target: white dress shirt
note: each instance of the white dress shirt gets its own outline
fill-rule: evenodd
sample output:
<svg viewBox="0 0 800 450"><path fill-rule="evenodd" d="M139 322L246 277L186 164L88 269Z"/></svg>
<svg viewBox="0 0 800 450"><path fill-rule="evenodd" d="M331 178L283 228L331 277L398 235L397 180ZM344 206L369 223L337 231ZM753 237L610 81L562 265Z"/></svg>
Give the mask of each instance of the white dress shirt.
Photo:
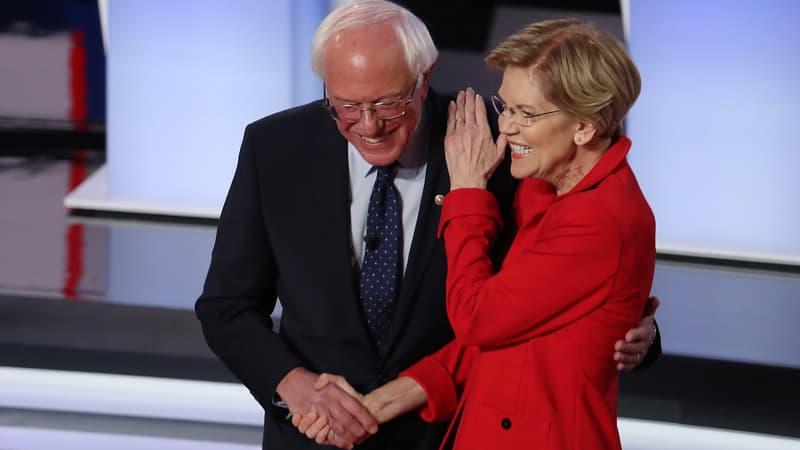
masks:
<svg viewBox="0 0 800 450"><path fill-rule="evenodd" d="M425 180L430 129L428 107L426 101L418 124L409 144L403 152L398 161L398 170L393 182L400 194L402 209L403 235L402 239L403 255L403 271L405 272L420 206ZM376 172L370 164L362 158L355 146L348 142L348 156L351 199L350 209L352 242L354 253L360 267L363 261L365 247L364 240L366 233L367 211L372 190L376 177Z"/></svg>

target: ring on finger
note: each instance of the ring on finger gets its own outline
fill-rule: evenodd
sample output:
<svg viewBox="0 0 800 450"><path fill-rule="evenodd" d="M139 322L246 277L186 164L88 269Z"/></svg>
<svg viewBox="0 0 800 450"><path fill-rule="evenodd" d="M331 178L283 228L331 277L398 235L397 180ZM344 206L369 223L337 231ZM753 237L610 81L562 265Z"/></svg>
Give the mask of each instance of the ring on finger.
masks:
<svg viewBox="0 0 800 450"><path fill-rule="evenodd" d="M462 117L456 117L456 123L464 122L466 120Z"/></svg>

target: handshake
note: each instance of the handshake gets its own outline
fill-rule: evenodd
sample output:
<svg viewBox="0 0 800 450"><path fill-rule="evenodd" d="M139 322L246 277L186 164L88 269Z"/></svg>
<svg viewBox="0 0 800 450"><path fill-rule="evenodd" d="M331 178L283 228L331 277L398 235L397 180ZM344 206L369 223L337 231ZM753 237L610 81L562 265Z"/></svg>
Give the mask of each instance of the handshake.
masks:
<svg viewBox="0 0 800 450"><path fill-rule="evenodd" d="M292 423L300 432L320 445L331 445L348 450L367 439L378 431L378 426L425 404L426 400L426 393L416 381L408 377L399 377L365 395L358 392L350 385L344 377L325 373L318 375L299 366L288 373L275 389L289 407Z"/></svg>

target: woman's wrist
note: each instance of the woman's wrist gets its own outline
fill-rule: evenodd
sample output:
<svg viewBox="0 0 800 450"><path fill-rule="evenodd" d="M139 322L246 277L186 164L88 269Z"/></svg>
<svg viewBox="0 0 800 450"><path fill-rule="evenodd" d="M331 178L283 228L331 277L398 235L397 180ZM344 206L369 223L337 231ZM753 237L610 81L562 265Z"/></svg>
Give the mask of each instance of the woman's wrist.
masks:
<svg viewBox="0 0 800 450"><path fill-rule="evenodd" d="M425 404L427 397L424 390L413 378L402 376L378 388L364 397L364 405L380 423L384 423L410 411L421 407Z"/></svg>
<svg viewBox="0 0 800 450"><path fill-rule="evenodd" d="M455 180L451 182L450 191L458 189L470 188L477 189L487 189L487 181L461 181Z"/></svg>

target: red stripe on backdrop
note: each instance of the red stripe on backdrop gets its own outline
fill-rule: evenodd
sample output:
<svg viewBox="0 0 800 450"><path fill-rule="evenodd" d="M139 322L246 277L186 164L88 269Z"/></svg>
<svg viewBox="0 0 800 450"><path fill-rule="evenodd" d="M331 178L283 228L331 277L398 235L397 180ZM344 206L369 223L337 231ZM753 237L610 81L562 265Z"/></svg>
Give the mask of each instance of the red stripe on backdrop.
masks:
<svg viewBox="0 0 800 450"><path fill-rule="evenodd" d="M88 85L86 72L87 60L87 53L85 45L85 33L82 31L73 31L71 34L71 45L69 57L70 91L71 102L70 106L69 117L76 129L84 131L87 127L86 120L88 116Z"/></svg>
<svg viewBox="0 0 800 450"><path fill-rule="evenodd" d="M88 91L86 71L87 55L85 44L85 33L81 31L73 31L71 35L71 45L69 57L69 70L70 104L69 117L76 130L83 130L87 128L86 120L88 116ZM79 299L78 291L84 270L83 254L85 241L84 236L84 224L73 224L68 225L65 236L66 254L66 262L64 282L62 290L62 294L69 299ZM77 150L72 154L68 183L68 193L76 188L86 178L86 162L87 152L83 150Z"/></svg>
<svg viewBox="0 0 800 450"><path fill-rule="evenodd" d="M83 253L85 244L84 235L84 224L72 223L67 226L67 230L65 236L66 252L66 262L64 282L62 293L66 298L73 299L78 298L78 290L84 271ZM70 166L68 192L74 189L86 178L86 150L74 151Z"/></svg>

